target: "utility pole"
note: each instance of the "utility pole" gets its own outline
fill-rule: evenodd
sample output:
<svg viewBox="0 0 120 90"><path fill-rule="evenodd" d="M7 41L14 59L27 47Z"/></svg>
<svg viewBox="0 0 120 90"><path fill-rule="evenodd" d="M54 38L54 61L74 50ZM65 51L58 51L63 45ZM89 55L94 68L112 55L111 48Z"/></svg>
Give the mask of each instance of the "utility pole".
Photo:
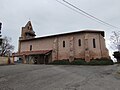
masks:
<svg viewBox="0 0 120 90"><path fill-rule="evenodd" d="M2 23L0 21L0 38L2 36L1 33Z"/></svg>
<svg viewBox="0 0 120 90"><path fill-rule="evenodd" d="M1 37L2 37L1 33L2 23L0 22L0 55L1 53L2 48L1 47L2 47L2 43L3 39Z"/></svg>

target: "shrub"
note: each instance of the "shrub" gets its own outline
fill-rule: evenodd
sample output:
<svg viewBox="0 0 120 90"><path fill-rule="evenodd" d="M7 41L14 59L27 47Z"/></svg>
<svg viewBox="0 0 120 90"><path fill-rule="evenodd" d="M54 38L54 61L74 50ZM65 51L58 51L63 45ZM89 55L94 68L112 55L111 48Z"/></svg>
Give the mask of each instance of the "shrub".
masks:
<svg viewBox="0 0 120 90"><path fill-rule="evenodd" d="M115 58L116 58L118 63L120 63L120 51L115 51L113 55L114 57Z"/></svg>
<svg viewBox="0 0 120 90"><path fill-rule="evenodd" d="M48 64L59 65L69 65L70 64L69 60L56 60L50 63Z"/></svg>
<svg viewBox="0 0 120 90"><path fill-rule="evenodd" d="M99 65L99 62L101 61L95 60L91 60L90 62L86 62L88 66L89 65Z"/></svg>
<svg viewBox="0 0 120 90"><path fill-rule="evenodd" d="M114 64L112 60L106 59L96 59L94 60L89 61L91 62L87 62L87 65L113 65Z"/></svg>
<svg viewBox="0 0 120 90"><path fill-rule="evenodd" d="M89 62L87 62L83 59L75 59L74 61L70 62L68 61L70 60L56 60L48 64L57 65L113 65L114 64L112 60L106 58L102 58L100 59L94 59Z"/></svg>
<svg viewBox="0 0 120 90"><path fill-rule="evenodd" d="M72 65L86 65L86 61L82 59L78 60L75 60L70 63Z"/></svg>

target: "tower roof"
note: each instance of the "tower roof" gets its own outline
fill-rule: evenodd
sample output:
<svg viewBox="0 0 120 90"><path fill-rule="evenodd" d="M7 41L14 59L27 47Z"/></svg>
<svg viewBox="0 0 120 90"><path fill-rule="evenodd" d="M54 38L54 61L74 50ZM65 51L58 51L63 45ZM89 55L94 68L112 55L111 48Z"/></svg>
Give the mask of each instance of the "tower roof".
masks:
<svg viewBox="0 0 120 90"><path fill-rule="evenodd" d="M33 30L32 24L31 21L28 21L26 25L25 24L25 28L27 28L31 30Z"/></svg>
<svg viewBox="0 0 120 90"><path fill-rule="evenodd" d="M33 36L36 36L34 30L33 32L33 28L31 22L32 21L28 21L24 28L25 28L29 31L25 32L27 35L27 33Z"/></svg>

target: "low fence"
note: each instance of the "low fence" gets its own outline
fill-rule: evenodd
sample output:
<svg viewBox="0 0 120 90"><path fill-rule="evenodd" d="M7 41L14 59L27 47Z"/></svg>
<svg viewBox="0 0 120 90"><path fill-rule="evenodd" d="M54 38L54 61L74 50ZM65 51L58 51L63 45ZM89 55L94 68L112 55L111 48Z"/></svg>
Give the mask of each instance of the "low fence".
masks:
<svg viewBox="0 0 120 90"><path fill-rule="evenodd" d="M5 64L13 64L14 63L12 58L8 59L8 57L0 57L0 65Z"/></svg>

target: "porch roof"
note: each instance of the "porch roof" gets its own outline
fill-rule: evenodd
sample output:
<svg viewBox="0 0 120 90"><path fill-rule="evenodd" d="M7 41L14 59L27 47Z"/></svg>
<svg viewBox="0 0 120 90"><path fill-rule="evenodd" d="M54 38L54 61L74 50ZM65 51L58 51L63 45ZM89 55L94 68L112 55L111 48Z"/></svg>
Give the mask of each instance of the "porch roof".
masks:
<svg viewBox="0 0 120 90"><path fill-rule="evenodd" d="M37 55L38 54L43 55L48 53L53 50L39 50L37 51L25 51L18 53L13 53L12 56L16 56L17 58L17 56L28 55Z"/></svg>

